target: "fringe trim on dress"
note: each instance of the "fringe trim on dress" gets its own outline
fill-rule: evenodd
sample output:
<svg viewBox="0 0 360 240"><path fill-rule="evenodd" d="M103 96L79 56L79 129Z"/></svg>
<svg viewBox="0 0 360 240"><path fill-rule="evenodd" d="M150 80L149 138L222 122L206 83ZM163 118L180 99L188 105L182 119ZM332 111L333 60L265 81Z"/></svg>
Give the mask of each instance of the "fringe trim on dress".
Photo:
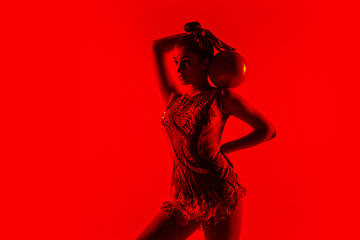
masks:
<svg viewBox="0 0 360 240"><path fill-rule="evenodd" d="M241 200L247 193L247 189L236 180L230 182L226 182L223 198L217 197L207 201L203 198L200 203L195 199L184 200L183 197L169 201L164 202L160 208L165 212L168 219L176 226L186 227L190 230L198 230L202 231L210 226L215 225L221 220L230 215L236 208L241 201Z"/></svg>

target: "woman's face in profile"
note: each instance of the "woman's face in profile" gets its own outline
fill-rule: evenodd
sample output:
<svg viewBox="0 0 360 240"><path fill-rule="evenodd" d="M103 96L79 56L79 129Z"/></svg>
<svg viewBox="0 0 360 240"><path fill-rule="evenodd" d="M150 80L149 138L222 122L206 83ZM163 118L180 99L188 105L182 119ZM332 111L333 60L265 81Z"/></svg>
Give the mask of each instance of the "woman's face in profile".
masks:
<svg viewBox="0 0 360 240"><path fill-rule="evenodd" d="M185 85L192 84L199 80L204 73L205 73L206 69L207 68L203 69L199 61L199 55L191 51L186 49L187 48L183 46L181 47L175 47L173 53L173 57L174 63L176 67L177 75L182 85Z"/></svg>

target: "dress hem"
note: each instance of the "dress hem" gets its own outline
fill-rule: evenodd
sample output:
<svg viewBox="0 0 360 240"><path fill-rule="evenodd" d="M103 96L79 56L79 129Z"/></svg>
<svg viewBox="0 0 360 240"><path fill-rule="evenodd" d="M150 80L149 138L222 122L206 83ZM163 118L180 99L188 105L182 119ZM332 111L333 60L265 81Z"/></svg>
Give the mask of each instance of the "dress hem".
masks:
<svg viewBox="0 0 360 240"><path fill-rule="evenodd" d="M247 193L247 190L240 184L238 191L238 195L235 200L228 204L224 203L219 203L216 205L216 209L209 214L204 213L198 215L194 214L190 215L188 212L184 211L184 205L174 200L167 201L163 202L160 208L165 213L167 218L177 227L186 227L190 230L198 230L202 231L216 224L220 221L231 215L237 208Z"/></svg>

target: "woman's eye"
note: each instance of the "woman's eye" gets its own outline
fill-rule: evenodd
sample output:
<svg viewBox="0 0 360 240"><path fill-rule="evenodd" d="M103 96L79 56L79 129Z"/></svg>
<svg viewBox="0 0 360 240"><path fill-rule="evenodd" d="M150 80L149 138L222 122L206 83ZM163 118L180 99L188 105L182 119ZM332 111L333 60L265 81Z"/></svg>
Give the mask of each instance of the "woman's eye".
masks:
<svg viewBox="0 0 360 240"><path fill-rule="evenodd" d="M185 64L189 65L190 63L190 61L188 60L184 60L180 62L183 64ZM176 65L179 64L179 63L176 59L174 62Z"/></svg>

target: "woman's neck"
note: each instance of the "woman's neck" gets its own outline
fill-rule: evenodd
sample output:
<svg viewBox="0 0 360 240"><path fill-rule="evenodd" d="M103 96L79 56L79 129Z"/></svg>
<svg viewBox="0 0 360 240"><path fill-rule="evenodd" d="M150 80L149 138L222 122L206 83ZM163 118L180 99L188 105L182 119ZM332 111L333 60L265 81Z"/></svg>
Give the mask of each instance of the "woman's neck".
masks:
<svg viewBox="0 0 360 240"><path fill-rule="evenodd" d="M199 82L195 84L191 84L187 85L187 87L186 92L188 96L192 96L201 92L212 89L212 86L208 83L207 78L205 79L204 77L203 81L199 81Z"/></svg>

